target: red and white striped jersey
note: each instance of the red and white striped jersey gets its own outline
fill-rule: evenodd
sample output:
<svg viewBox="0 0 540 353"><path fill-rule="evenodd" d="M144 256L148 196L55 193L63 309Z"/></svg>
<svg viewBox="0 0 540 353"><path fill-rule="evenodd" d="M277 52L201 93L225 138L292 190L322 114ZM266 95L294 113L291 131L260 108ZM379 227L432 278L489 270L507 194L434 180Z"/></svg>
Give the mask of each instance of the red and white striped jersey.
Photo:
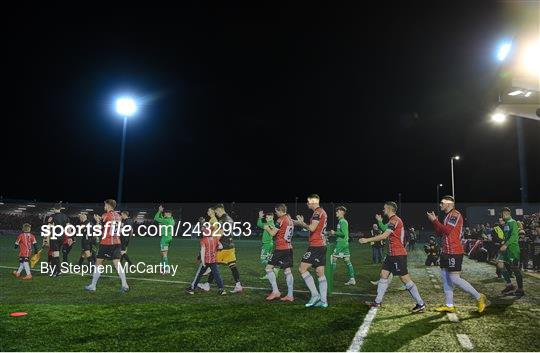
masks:
<svg viewBox="0 0 540 353"><path fill-rule="evenodd" d="M113 211L108 211L102 215L102 225L104 233L100 242L101 245L117 245L121 244L120 229L121 221L121 217L117 212ZM108 227L105 226L108 225Z"/></svg>
<svg viewBox="0 0 540 353"><path fill-rule="evenodd" d="M32 250L33 245L36 244L36 240L34 235L30 233L21 233L18 237L15 243L15 244L19 246L19 257L27 257L31 256Z"/></svg>
<svg viewBox="0 0 540 353"><path fill-rule="evenodd" d="M318 208L314 210L313 214L310 220L310 223L314 221L318 221L319 222L315 230L309 234L309 246L315 247L326 246L326 240L324 235L327 225L327 215L325 211L322 207L318 207Z"/></svg>
<svg viewBox="0 0 540 353"><path fill-rule="evenodd" d="M200 244L201 248L204 247L204 263L207 264L216 263L216 257L219 245L220 236L205 235L200 238Z"/></svg>
<svg viewBox="0 0 540 353"><path fill-rule="evenodd" d="M460 212L453 208L446 216L442 224L437 218L433 223L435 228L436 234L442 237L442 243L441 252L444 254L452 254L454 255L463 254L464 250L461 242L463 225L463 218Z"/></svg>
<svg viewBox="0 0 540 353"><path fill-rule="evenodd" d="M399 256L408 255L404 245L405 237L405 228L403 223L401 219L396 215L392 215L389 219L389 221L387 225L389 230L393 231L392 232L389 237L388 246L389 252L389 256Z"/></svg>
<svg viewBox="0 0 540 353"><path fill-rule="evenodd" d="M291 239L293 235L294 229L294 224L290 216L287 214L280 217L277 221L279 225L279 229L275 236L275 250L281 250L292 249Z"/></svg>

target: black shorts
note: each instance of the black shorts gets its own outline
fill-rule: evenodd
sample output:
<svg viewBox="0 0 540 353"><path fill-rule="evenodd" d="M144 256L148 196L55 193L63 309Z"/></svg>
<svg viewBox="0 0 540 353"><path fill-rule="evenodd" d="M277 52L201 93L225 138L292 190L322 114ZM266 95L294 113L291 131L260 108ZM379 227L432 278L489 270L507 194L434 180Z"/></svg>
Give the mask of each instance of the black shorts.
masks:
<svg viewBox="0 0 540 353"><path fill-rule="evenodd" d="M29 262L29 257L19 257L19 263Z"/></svg>
<svg viewBox="0 0 540 353"><path fill-rule="evenodd" d="M121 247L120 243L115 245L100 245L98 250L97 257L99 259L107 259L112 260L121 258Z"/></svg>
<svg viewBox="0 0 540 353"><path fill-rule="evenodd" d="M63 243L63 240L59 238L54 239L50 237L49 246L50 251L60 251L60 249Z"/></svg>
<svg viewBox="0 0 540 353"><path fill-rule="evenodd" d="M91 251L91 247L92 248L90 239L82 238L81 245L81 250L84 251Z"/></svg>
<svg viewBox="0 0 540 353"><path fill-rule="evenodd" d="M301 262L307 263L311 264L314 268L316 268L320 266L325 266L326 260L326 246L322 246L316 247L309 246L302 258Z"/></svg>
<svg viewBox="0 0 540 353"><path fill-rule="evenodd" d="M441 254L440 257L440 267L441 269L445 269L449 272L458 272L462 271L463 254Z"/></svg>
<svg viewBox="0 0 540 353"><path fill-rule="evenodd" d="M271 254L268 263L270 265L284 269L289 268L293 266L293 253L292 249L286 249L282 250L274 250Z"/></svg>
<svg viewBox="0 0 540 353"><path fill-rule="evenodd" d="M408 274L407 261L407 255L400 255L396 256L386 256L382 265L382 269L390 272L394 275L403 276Z"/></svg>

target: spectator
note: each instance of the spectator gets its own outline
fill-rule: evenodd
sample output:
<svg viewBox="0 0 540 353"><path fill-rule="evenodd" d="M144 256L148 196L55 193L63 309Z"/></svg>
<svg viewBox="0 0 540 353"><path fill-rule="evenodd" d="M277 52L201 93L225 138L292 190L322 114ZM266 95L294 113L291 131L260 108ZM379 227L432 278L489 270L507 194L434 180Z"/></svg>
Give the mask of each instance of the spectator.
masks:
<svg viewBox="0 0 540 353"><path fill-rule="evenodd" d="M378 241L376 242L372 242L370 243L372 247L372 262L373 264L378 263L382 263L382 249L384 245L384 241ZM377 236L378 235L382 233L382 232L377 225L378 224L373 224L371 232L371 237Z"/></svg>
<svg viewBox="0 0 540 353"><path fill-rule="evenodd" d="M410 228L408 234L409 234L407 246L409 252L414 252L415 250L415 245L417 238L416 232L414 228Z"/></svg>
<svg viewBox="0 0 540 353"><path fill-rule="evenodd" d="M434 266L432 265L438 266L439 264L439 258L440 248L438 244L436 243L435 238L434 236L431 236L429 242L424 246L424 250L427 255L427 257L425 263L426 266Z"/></svg>

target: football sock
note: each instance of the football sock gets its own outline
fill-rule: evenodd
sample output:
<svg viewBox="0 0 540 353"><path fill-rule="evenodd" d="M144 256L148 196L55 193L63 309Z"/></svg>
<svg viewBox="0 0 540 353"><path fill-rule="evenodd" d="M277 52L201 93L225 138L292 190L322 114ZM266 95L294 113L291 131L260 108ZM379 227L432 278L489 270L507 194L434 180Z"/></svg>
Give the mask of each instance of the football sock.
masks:
<svg viewBox="0 0 540 353"><path fill-rule="evenodd" d="M208 280L206 281L210 284L213 283L214 279L214 275L213 271L208 275Z"/></svg>
<svg viewBox="0 0 540 353"><path fill-rule="evenodd" d="M406 289L409 291L409 292L418 305L424 305L424 302L421 297L417 288L417 287L413 281L411 281L405 284Z"/></svg>
<svg viewBox="0 0 540 353"><path fill-rule="evenodd" d="M328 285L326 277L324 275L318 278L319 284L319 290L322 302L327 303L327 289Z"/></svg>
<svg viewBox="0 0 540 353"><path fill-rule="evenodd" d="M20 274L24 268L23 262L22 264L21 262L17 271L17 273L18 273Z"/></svg>
<svg viewBox="0 0 540 353"><path fill-rule="evenodd" d="M443 282L443 286L445 297L445 304L450 307L454 305L453 302L453 286L450 279L447 271L442 269L441 270L441 278Z"/></svg>
<svg viewBox="0 0 540 353"><path fill-rule="evenodd" d="M345 260L349 277L349 278L353 278L355 277L355 273L354 268L351 261L349 257L346 257Z"/></svg>
<svg viewBox="0 0 540 353"><path fill-rule="evenodd" d="M286 278L286 280L288 291L287 295L291 297L293 296L293 290L294 280L291 269L289 268L284 271Z"/></svg>
<svg viewBox="0 0 540 353"><path fill-rule="evenodd" d="M238 270L235 264L230 264L229 267L232 273L235 283L239 283L240 281L240 275Z"/></svg>
<svg viewBox="0 0 540 353"><path fill-rule="evenodd" d="M124 271L119 261L117 264L117 271L119 276L121 280L122 287L128 287L127 281L126 280L126 276Z"/></svg>
<svg viewBox="0 0 540 353"><path fill-rule="evenodd" d="M516 279L517 285L519 289L523 289L523 277L520 269L518 269L514 271L514 274Z"/></svg>
<svg viewBox="0 0 540 353"><path fill-rule="evenodd" d="M312 297L318 295L318 292L313 278L309 272L307 271L301 274L301 275L305 282L307 286L310 291Z"/></svg>
<svg viewBox="0 0 540 353"><path fill-rule="evenodd" d="M93 273L92 278L91 287L95 288L99 279L101 275L101 266L98 266Z"/></svg>
<svg viewBox="0 0 540 353"><path fill-rule="evenodd" d="M30 266L29 268L29 264L26 260L23 264L24 268L26 272L26 275L31 275Z"/></svg>
<svg viewBox="0 0 540 353"><path fill-rule="evenodd" d="M333 255L331 258L331 262L332 270L335 271L337 266L337 257L336 259Z"/></svg>
<svg viewBox="0 0 540 353"><path fill-rule="evenodd" d="M279 290L277 285L276 276L273 270L268 270L266 271L267 277L272 287L272 291L274 292L278 292Z"/></svg>
<svg viewBox="0 0 540 353"><path fill-rule="evenodd" d="M477 300L480 298L480 293L468 282L466 280L462 279L458 273L450 273L449 275L452 282L453 283L472 296Z"/></svg>
<svg viewBox="0 0 540 353"><path fill-rule="evenodd" d="M60 259L59 257L53 257L53 263L55 267L54 266L55 270L54 273L59 274L61 272Z"/></svg>
<svg viewBox="0 0 540 353"><path fill-rule="evenodd" d="M388 279L380 278L378 282L377 291L377 295L375 299L375 302L380 304L382 301L386 291L387 291L389 283Z"/></svg>
<svg viewBox="0 0 540 353"><path fill-rule="evenodd" d="M164 266L168 266L169 262L168 264L168 256L164 256L163 255L162 260Z"/></svg>
<svg viewBox="0 0 540 353"><path fill-rule="evenodd" d="M502 275L507 285L510 285L511 283L510 275L507 269L505 268L501 269Z"/></svg>

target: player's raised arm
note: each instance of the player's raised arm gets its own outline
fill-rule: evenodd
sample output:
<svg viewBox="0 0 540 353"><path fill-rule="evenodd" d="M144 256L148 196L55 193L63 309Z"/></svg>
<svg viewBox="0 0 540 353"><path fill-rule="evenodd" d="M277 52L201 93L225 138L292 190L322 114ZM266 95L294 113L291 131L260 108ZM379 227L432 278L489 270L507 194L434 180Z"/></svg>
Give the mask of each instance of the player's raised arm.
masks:
<svg viewBox="0 0 540 353"><path fill-rule="evenodd" d="M373 237L365 238L361 238L359 239L359 243L363 244L371 242L375 242L387 239L392 233L393 231L390 229L386 229L383 233Z"/></svg>
<svg viewBox="0 0 540 353"><path fill-rule="evenodd" d="M438 219L434 212L432 210L431 212L427 212L427 216L428 218L432 223L435 229L436 234L445 236L449 235L456 226L457 224L458 218L462 216L458 215L450 215L450 218L446 224L442 224Z"/></svg>
<svg viewBox="0 0 540 353"><path fill-rule="evenodd" d="M260 210L258 214L257 224L256 224L258 228L264 229L265 225L264 220L263 222L264 215L264 211Z"/></svg>
<svg viewBox="0 0 540 353"><path fill-rule="evenodd" d="M163 211L164 209L162 205L160 205L157 212L154 217L154 220L159 223L162 223L165 219L164 214L163 216Z"/></svg>
<svg viewBox="0 0 540 353"><path fill-rule="evenodd" d="M309 225L304 222L304 220L303 216L299 215L297 215L297 220L295 221L293 221L296 226L299 226L303 228L308 230L308 231L312 232L316 230L320 220L312 219Z"/></svg>

